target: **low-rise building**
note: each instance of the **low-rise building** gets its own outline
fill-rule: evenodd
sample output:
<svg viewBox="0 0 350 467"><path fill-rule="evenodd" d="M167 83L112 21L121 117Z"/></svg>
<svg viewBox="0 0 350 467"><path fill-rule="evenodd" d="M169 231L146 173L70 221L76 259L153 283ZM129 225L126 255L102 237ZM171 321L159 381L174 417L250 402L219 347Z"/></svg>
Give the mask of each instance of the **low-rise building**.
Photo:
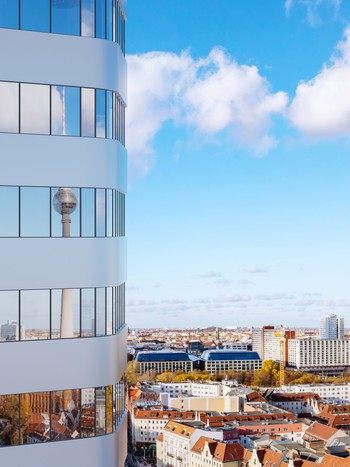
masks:
<svg viewBox="0 0 350 467"><path fill-rule="evenodd" d="M282 386L282 390L286 392L299 393L315 393L319 395L321 399L337 404L350 404L350 383L346 383L330 384L323 383L321 384L316 384L294 385Z"/></svg>
<svg viewBox="0 0 350 467"><path fill-rule="evenodd" d="M336 454L345 453L347 448L350 446L350 437L342 430L338 430L322 424L318 422L314 422L305 432L303 439L306 447L310 448L316 451L321 451L328 452L332 454Z"/></svg>
<svg viewBox="0 0 350 467"><path fill-rule="evenodd" d="M168 371L175 372L180 370L186 373L190 372L197 368L199 359L196 357L185 352L179 351L164 350L160 351L142 351L137 353L135 360L139 373L142 374L150 370L158 374Z"/></svg>
<svg viewBox="0 0 350 467"><path fill-rule="evenodd" d="M200 437L191 450L190 457L190 466L195 467L199 466L218 467L222 466L229 467L241 467L244 456L244 449L239 443L228 444L205 437Z"/></svg>
<svg viewBox="0 0 350 467"><path fill-rule="evenodd" d="M319 412L319 408L318 403L320 399L319 395L315 393L276 393L274 392L268 396L268 401L273 405L279 407L284 410L291 412L297 416L309 416L317 414Z"/></svg>
<svg viewBox="0 0 350 467"><path fill-rule="evenodd" d="M204 360L204 368L212 374L220 373L224 373L228 371L253 371L261 369L262 365L262 361L257 352L249 351L238 351L227 349L223 350L208 350L202 353L202 357Z"/></svg>

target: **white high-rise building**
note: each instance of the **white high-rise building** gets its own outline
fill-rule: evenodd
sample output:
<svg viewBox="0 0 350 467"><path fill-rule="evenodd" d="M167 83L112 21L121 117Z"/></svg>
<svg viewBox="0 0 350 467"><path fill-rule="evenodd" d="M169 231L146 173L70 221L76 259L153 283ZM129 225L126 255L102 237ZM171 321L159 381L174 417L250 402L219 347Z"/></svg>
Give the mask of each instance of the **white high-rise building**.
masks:
<svg viewBox="0 0 350 467"><path fill-rule="evenodd" d="M0 320L2 336L11 332L10 342L0 340L1 377L0 382L0 466L56 467L81 465L85 467L115 467L124 465L127 451L124 372L126 366L125 285L126 274L124 213L126 185L125 114L126 92L125 27L125 0L0 0L0 219Z"/></svg>
<svg viewBox="0 0 350 467"><path fill-rule="evenodd" d="M344 318L338 318L336 314L331 314L325 317L320 320L320 339L344 339Z"/></svg>

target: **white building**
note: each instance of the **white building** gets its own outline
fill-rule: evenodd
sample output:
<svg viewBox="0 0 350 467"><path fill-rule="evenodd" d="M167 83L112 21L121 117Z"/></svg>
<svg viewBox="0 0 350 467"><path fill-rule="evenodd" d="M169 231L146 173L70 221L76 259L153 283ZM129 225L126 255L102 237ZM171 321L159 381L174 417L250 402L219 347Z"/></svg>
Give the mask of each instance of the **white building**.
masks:
<svg viewBox="0 0 350 467"><path fill-rule="evenodd" d="M7 322L1 325L0 338L0 342L1 340L10 341L15 341L19 339L20 332L19 331L19 326L17 322L18 321L12 321L8 320ZM25 331L23 326L21 330L21 334L24 338L25 336Z"/></svg>
<svg viewBox="0 0 350 467"><path fill-rule="evenodd" d="M304 339L290 339L288 343L288 366L304 371L315 372L325 371L336 374L349 367L350 363L350 341L346 340L322 339L315 339L308 338Z"/></svg>
<svg viewBox="0 0 350 467"><path fill-rule="evenodd" d="M253 371L261 369L262 365L262 361L257 352L251 351L239 351L228 349L223 350L207 350L203 352L202 357L204 360L204 367L206 371L209 371L213 376L217 373L224 373L230 371Z"/></svg>
<svg viewBox="0 0 350 467"><path fill-rule="evenodd" d="M0 341L1 378L0 386L0 465L34 467L71 465L115 467L124 465L127 450L123 376L126 365L126 336L124 294L126 280L124 210L126 186L125 109L126 91L125 26L125 0L96 1L76 0L0 1L0 103L0 254L1 260L0 289L0 323L17 322L19 331L15 335L16 342Z"/></svg>
<svg viewBox="0 0 350 467"><path fill-rule="evenodd" d="M320 320L320 331L319 335L320 339L344 339L344 318L338 318L336 314L331 314L325 317Z"/></svg>
<svg viewBox="0 0 350 467"><path fill-rule="evenodd" d="M321 399L337 404L350 404L350 383L328 384L317 384L295 385L282 386L282 390L286 392L299 393L315 393L319 395Z"/></svg>
<svg viewBox="0 0 350 467"><path fill-rule="evenodd" d="M280 361L281 350L280 349L280 339L281 335L283 336L285 349L284 351L285 355L285 360L288 353L288 343L290 339L295 338L295 330L287 330L283 328L277 328L274 326L264 326L260 328L252 328L252 350L258 353L263 361L268 360L272 360L278 362Z"/></svg>

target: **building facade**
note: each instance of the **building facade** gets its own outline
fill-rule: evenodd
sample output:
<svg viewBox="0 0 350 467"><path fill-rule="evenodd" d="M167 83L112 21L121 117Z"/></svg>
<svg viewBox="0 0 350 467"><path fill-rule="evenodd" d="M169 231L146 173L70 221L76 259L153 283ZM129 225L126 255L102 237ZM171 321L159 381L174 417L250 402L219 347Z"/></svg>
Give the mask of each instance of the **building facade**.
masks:
<svg viewBox="0 0 350 467"><path fill-rule="evenodd" d="M281 353L280 344L281 337L283 338L284 346L284 358L286 362L288 354L288 345L289 339L295 339L295 330L286 330L283 328L277 328L274 326L264 326L260 328L252 328L252 350L258 353L263 361L268 360L279 362Z"/></svg>
<svg viewBox="0 0 350 467"><path fill-rule="evenodd" d="M126 187L125 113L126 97L125 22L125 2L121 0L23 0L2 0L0 4L0 149L1 166L0 181L0 253L2 260L0 288L0 323L1 327L0 354L2 373L0 384L0 465L35 467L78 463L87 467L124 465L127 445L123 374L126 364L126 335L124 297L126 273L124 208Z"/></svg>
<svg viewBox="0 0 350 467"><path fill-rule="evenodd" d="M262 365L262 361L257 352L251 351L236 351L228 349L226 350L208 350L203 352L202 357L205 363L204 369L214 375L217 373L223 373L229 371L253 371L261 369Z"/></svg>
<svg viewBox="0 0 350 467"><path fill-rule="evenodd" d="M142 374L148 371L154 371L155 373L160 374L166 371L175 372L179 370L185 373L193 371L196 367L197 358L185 352L179 351L140 351L135 358L135 362L139 373Z"/></svg>
<svg viewBox="0 0 350 467"><path fill-rule="evenodd" d="M320 331L319 335L320 339L344 339L344 318L338 318L336 314L331 314L325 317L320 320Z"/></svg>

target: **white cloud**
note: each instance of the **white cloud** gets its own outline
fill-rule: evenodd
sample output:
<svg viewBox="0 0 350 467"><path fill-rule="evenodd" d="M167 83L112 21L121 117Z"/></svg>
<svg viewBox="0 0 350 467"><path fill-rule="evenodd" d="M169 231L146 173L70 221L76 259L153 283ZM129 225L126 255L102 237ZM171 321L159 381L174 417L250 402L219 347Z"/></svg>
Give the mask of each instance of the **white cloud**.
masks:
<svg viewBox="0 0 350 467"><path fill-rule="evenodd" d="M252 274L267 273L268 273L268 269L259 267L249 267L244 269L244 272Z"/></svg>
<svg viewBox="0 0 350 467"><path fill-rule="evenodd" d="M272 93L267 80L259 74L259 70L255 66L240 65L222 49L217 48L212 50L206 58L194 60L187 51L178 55L167 52L150 52L145 54L128 56L129 84L129 105L127 115L127 144L130 156L132 177L144 174L151 168L155 161L155 157L152 145L154 139L164 123L170 120L192 129L202 137L210 138L226 130L233 140L259 154L266 152L277 144L276 139L268 133L271 126L271 115L282 113L287 104L287 95L282 92Z"/></svg>
<svg viewBox="0 0 350 467"><path fill-rule="evenodd" d="M350 135L350 100L346 97L350 95L350 27L345 32L344 40L339 43L336 48L336 52L331 59L330 64L325 64L321 72L309 81L299 83L296 91L296 95L292 102L288 112L289 119L294 126L301 131L311 136L324 138L331 137L346 136Z"/></svg>
<svg viewBox="0 0 350 467"><path fill-rule="evenodd" d="M306 10L307 19L308 23L312 26L317 26L323 23L325 19L327 22L331 18L336 17L339 11L341 3L341 0L285 0L285 8L286 14L288 17L293 8L296 4L300 4L304 6Z"/></svg>

